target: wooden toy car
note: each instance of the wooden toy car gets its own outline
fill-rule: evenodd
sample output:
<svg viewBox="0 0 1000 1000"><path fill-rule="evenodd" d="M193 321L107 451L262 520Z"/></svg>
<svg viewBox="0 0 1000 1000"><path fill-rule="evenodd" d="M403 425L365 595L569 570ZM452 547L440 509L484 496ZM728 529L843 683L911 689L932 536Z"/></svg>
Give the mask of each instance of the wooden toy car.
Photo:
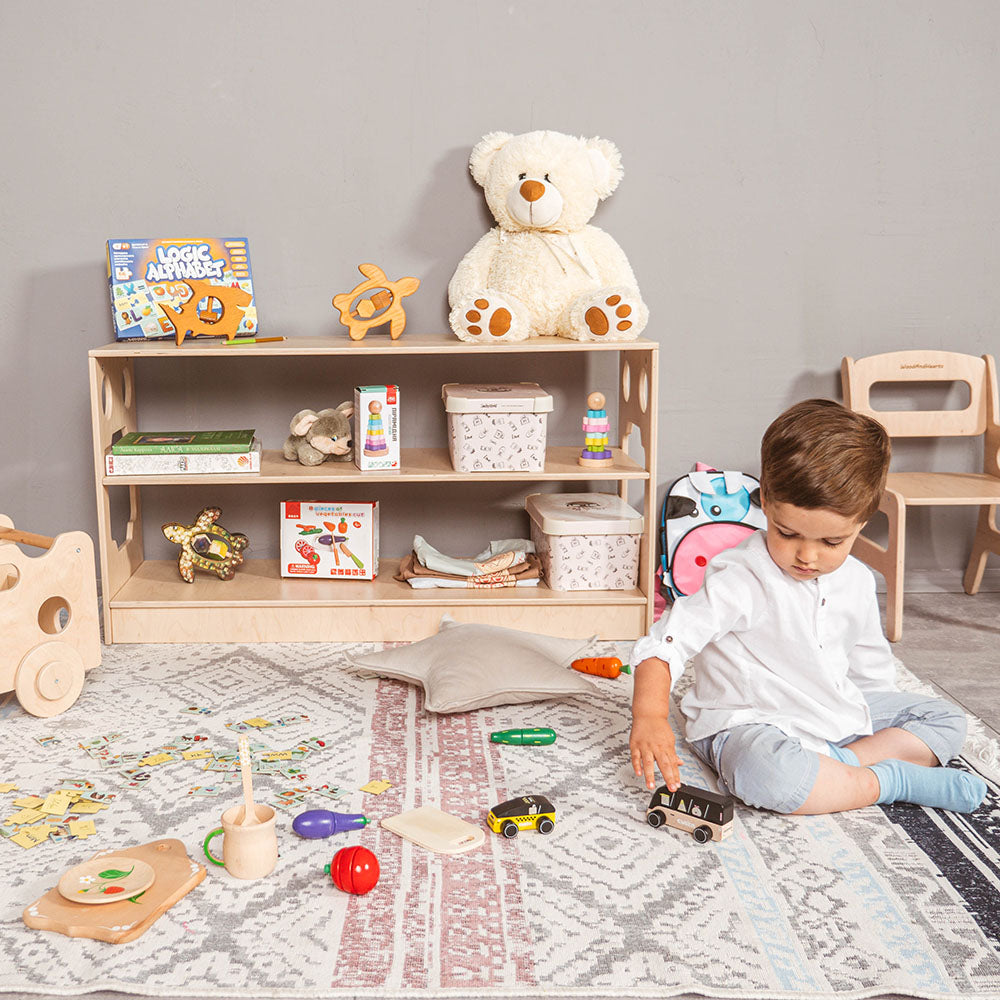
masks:
<svg viewBox="0 0 1000 1000"><path fill-rule="evenodd" d="M536 829L543 834L549 834L554 828L555 808L547 797L539 795L517 797L493 807L487 817L487 824L492 831L509 839L517 836L518 831Z"/></svg>
<svg viewBox="0 0 1000 1000"><path fill-rule="evenodd" d="M66 532L53 538L18 530L10 518L0 514L0 643L0 694L14 690L22 707L34 716L51 717L64 711L76 701L82 689L85 671L101 664L101 652L94 550L91 538L83 531ZM48 550L36 557L25 555L15 542Z"/></svg>
<svg viewBox="0 0 1000 1000"><path fill-rule="evenodd" d="M721 841L731 834L733 826L734 798L686 784L681 784L675 792L670 792L667 785L660 786L653 794L646 812L646 818L649 825L655 828L665 825L689 832L697 842L703 844L711 840Z"/></svg>

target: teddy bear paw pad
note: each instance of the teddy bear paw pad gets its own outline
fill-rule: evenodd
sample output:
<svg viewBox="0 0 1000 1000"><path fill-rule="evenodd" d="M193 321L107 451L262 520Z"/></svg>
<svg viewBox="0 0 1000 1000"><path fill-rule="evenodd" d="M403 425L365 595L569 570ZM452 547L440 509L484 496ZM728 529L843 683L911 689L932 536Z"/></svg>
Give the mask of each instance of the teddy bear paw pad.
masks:
<svg viewBox="0 0 1000 1000"><path fill-rule="evenodd" d="M512 316L509 310L502 306L491 307L491 303L486 298L479 298L474 301L473 306L465 314L465 318L468 324L466 328L472 335L481 335L484 323L490 335L497 337L503 336L510 331L512 323Z"/></svg>
<svg viewBox="0 0 1000 1000"><path fill-rule="evenodd" d="M514 340L523 339L522 326L517 322L512 307L499 295L476 294L461 308L453 311L453 329L460 338L467 341Z"/></svg>
<svg viewBox="0 0 1000 1000"><path fill-rule="evenodd" d="M616 293L607 297L603 303L596 304L587 309L584 317L591 334L596 337L605 337L612 328L623 333L629 330L633 324L631 319L632 307Z"/></svg>

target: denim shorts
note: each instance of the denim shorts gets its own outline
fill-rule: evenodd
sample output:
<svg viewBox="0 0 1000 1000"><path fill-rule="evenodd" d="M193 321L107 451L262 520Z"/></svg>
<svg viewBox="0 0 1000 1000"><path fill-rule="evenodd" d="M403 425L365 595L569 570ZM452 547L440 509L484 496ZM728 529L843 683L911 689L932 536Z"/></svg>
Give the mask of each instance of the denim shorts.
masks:
<svg viewBox="0 0 1000 1000"><path fill-rule="evenodd" d="M798 738L789 737L776 727L765 723L753 723L735 727L689 743L696 754L716 771L721 790L740 799L748 805L784 813L793 813L804 804L815 782L819 767L819 753L804 748ZM963 711L945 700L913 692L884 691L864 693L871 713L873 732L895 727L909 731L923 741L943 766L960 752L966 736L966 717ZM837 746L846 746L861 738L860 733L838 741Z"/></svg>

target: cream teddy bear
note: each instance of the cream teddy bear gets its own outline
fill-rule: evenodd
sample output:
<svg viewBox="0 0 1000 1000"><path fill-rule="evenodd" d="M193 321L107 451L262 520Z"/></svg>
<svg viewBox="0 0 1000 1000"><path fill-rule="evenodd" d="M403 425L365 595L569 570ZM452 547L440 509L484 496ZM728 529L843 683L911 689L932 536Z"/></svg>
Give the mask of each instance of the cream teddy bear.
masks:
<svg viewBox="0 0 1000 1000"><path fill-rule="evenodd" d="M638 338L649 316L627 257L612 236L589 223L600 201L612 194L623 175L619 152L612 142L598 138L584 139L550 131L535 131L519 135L496 131L487 135L471 150L470 171L482 188L497 224L462 259L449 284L450 326L460 339L471 342L521 341L531 337L557 336L583 341L624 341Z"/></svg>

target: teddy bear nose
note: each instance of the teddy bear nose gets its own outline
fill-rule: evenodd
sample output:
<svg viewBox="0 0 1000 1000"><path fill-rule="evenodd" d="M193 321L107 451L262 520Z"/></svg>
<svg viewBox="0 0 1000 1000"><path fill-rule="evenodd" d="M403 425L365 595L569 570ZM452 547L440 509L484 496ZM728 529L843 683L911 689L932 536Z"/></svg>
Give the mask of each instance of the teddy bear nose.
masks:
<svg viewBox="0 0 1000 1000"><path fill-rule="evenodd" d="M540 199L545 193L545 186L541 182L534 180L525 180L520 186L520 194L527 202L534 202Z"/></svg>

